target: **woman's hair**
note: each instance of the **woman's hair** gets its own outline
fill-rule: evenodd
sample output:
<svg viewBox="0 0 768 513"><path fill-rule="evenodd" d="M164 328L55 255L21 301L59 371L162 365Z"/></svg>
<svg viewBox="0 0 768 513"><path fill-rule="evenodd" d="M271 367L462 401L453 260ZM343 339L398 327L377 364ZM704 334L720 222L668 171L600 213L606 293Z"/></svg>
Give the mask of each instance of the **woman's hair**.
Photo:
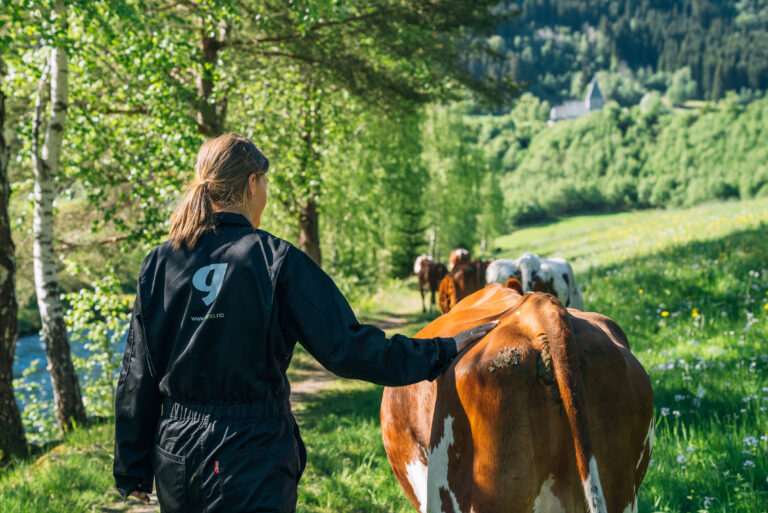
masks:
<svg viewBox="0 0 768 513"><path fill-rule="evenodd" d="M193 249L204 234L215 227L213 206L224 207L232 207L245 210L249 193L248 181L251 174L263 174L267 172L270 162L257 147L248 139L238 134L225 134L208 140L200 147L195 168L195 177L185 196L172 214L169 238L173 248L178 249L184 245L189 249Z"/></svg>

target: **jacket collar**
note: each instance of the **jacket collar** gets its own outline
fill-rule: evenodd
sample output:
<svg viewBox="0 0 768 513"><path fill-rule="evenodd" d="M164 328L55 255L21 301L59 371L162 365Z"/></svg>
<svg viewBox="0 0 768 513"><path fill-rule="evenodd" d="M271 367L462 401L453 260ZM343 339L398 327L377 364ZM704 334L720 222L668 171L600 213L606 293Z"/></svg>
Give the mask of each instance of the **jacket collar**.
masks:
<svg viewBox="0 0 768 513"><path fill-rule="evenodd" d="M243 215L238 213L230 212L214 212L215 225L240 225L245 226L252 227L251 222Z"/></svg>

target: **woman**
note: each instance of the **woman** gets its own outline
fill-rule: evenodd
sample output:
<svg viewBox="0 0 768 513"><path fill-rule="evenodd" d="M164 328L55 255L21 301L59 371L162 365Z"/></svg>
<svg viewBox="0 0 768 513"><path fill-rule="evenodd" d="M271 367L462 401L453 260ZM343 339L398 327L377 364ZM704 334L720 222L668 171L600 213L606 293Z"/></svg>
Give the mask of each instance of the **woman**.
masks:
<svg viewBox="0 0 768 513"><path fill-rule="evenodd" d="M141 265L137 294L116 394L115 481L120 494L148 502L154 477L158 498L163 512L289 512L295 510L298 482L306 462L306 453L290 408L286 372L296 340L327 368L338 375L391 386L404 385L437 377L460 351L496 325L487 323L454 337L423 340L396 335L390 339L377 327L359 324L349 306L330 278L299 249L257 228L267 199L266 178L269 162L253 143L240 135L230 134L207 140L199 151L192 188L172 216L169 240L152 250Z"/></svg>

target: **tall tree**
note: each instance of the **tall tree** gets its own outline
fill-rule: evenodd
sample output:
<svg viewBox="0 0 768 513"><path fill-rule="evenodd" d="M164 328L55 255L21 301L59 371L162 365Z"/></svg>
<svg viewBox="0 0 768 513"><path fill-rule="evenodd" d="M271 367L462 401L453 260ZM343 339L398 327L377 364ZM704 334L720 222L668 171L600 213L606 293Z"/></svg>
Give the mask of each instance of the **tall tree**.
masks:
<svg viewBox="0 0 768 513"><path fill-rule="evenodd" d="M86 418L79 385L72 361L67 335L56 272L56 259L54 251L54 202L56 195L56 177L58 172L61 153L64 126L68 107L68 59L65 45L67 29L67 10L62 0L54 0L51 21L56 33L50 59L50 111L42 151L40 151L38 134L47 86L47 68L42 75L34 116L34 152L33 156L35 177L34 196L34 242L33 251L35 286L45 341L47 359L50 370L58 421L62 430L66 432L72 428L73 422L84 423Z"/></svg>
<svg viewBox="0 0 768 513"><path fill-rule="evenodd" d="M214 77L216 65L220 58L219 53L227 44L227 38L229 27L226 21L222 19L215 21L212 27L210 17L200 16L196 22L199 26L199 38L200 56L197 68L195 72L197 93L196 104L196 118L199 132L209 138L223 133L226 121L227 99L226 94L220 94L219 97L214 96Z"/></svg>
<svg viewBox="0 0 768 513"><path fill-rule="evenodd" d="M10 217L8 211L10 195L9 181L7 172L10 154L8 144L5 139L5 95L2 88L2 80L5 75L5 62L0 57L0 461L6 455L23 453L26 446L26 441L19 409L14 396L12 383L14 355L17 338L17 304L15 290L15 248L11 235Z"/></svg>

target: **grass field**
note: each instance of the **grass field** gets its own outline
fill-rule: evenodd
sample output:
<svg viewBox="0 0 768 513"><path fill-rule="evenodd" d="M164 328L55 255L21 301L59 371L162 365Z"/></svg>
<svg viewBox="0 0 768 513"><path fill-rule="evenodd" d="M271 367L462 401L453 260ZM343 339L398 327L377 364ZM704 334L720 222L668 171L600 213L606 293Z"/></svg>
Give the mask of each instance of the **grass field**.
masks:
<svg viewBox="0 0 768 513"><path fill-rule="evenodd" d="M687 210L643 212L580 217L518 231L497 239L501 257L514 257L527 250L546 256L564 256L572 262L585 298L585 309L611 316L627 332L632 348L650 375L655 391L657 435L652 462L640 495L640 512L768 512L768 235L768 199L747 202L715 203ZM413 512L392 475L382 446L379 424L380 386L339 380L301 403L298 413L309 453L309 463L301 484L298 512ZM0 477L0 511L7 512L35 512L120 511L99 507L117 500L111 486L111 423L76 432L67 443L36 465L24 462ZM420 300L413 279L385 286L376 295L356 305L361 319L378 323L392 331L413 334L434 316L420 312ZM298 349L293 380L312 362L307 353Z"/></svg>

